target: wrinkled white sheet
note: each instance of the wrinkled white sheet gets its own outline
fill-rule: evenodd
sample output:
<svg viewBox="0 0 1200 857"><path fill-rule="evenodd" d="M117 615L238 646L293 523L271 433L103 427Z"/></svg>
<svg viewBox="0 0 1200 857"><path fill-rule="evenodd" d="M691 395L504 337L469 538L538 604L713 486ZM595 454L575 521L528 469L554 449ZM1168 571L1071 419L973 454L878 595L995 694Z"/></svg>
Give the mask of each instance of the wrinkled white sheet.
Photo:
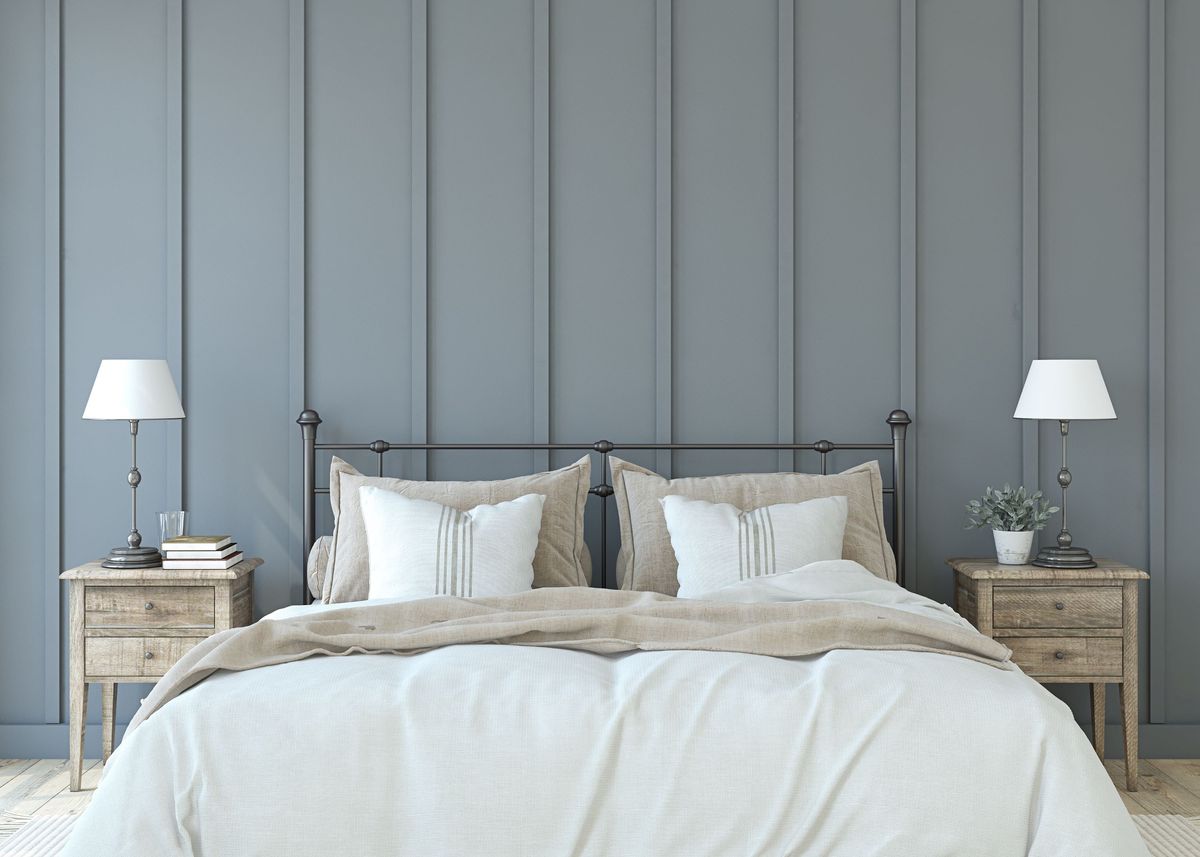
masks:
<svg viewBox="0 0 1200 857"><path fill-rule="evenodd" d="M68 843L66 857L105 855L680 855L837 855L1139 857L1147 853L1110 780L1067 708L1021 672L936 653L843 651L789 660L733 653L677 651L603 655L549 648L470 644L409 656L321 657L239 673L221 672L171 701L133 732L113 756L97 794ZM853 563L833 562L727 587L707 597L722 600L854 599L960 620L951 610L872 577Z"/></svg>

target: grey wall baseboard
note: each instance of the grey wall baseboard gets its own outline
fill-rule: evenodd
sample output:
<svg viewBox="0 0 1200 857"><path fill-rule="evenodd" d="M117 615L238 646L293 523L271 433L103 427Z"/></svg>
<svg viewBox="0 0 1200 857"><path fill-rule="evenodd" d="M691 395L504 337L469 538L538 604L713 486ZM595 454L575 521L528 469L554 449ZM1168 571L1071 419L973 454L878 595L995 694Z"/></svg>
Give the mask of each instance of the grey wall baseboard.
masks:
<svg viewBox="0 0 1200 857"><path fill-rule="evenodd" d="M36 417L13 420L6 440L23 454L21 476L1 483L0 540L14 547L12 582L0 604L0 723L57 722L62 714L62 611L55 571L98 556L124 535L124 436L77 418L101 357L168 356L190 415L182 425L145 427L141 531L152 534L158 509L184 505L196 530L227 530L267 561L255 582L260 614L300 597L296 415L302 404L322 411L324 439L531 440L606 436L629 440L887 440L882 416L898 405L914 414L908 567L921 592L948 601L953 589L943 556L990 551L987 535L960 530L963 500L1003 481L1054 484L1055 436L1009 418L1030 358L1093 355L1101 360L1120 419L1073 428L1073 529L1089 548L1150 569L1143 605L1143 715L1158 726L1200 722L1200 682L1186 653L1200 650L1200 629L1184 610L1200 598L1200 578L1184 563L1200 546L1186 515L1200 467L1186 440L1200 416L1200 392L1185 381L1198 356L1200 254L1189 239L1200 186L1200 94L1194 86L1200 15L1191 3L1018 0L759 0L742 4L629 0L498 0L481 11L439 0L131 5L102 0L12 0L0 5L0 96L0 324L8 317L0 375ZM522 455L389 458L394 474L485 479L545 463ZM786 457L645 456L666 473L780 468ZM34 355L35 386L14 371ZM42 641L40 663L23 651L28 640Z"/></svg>

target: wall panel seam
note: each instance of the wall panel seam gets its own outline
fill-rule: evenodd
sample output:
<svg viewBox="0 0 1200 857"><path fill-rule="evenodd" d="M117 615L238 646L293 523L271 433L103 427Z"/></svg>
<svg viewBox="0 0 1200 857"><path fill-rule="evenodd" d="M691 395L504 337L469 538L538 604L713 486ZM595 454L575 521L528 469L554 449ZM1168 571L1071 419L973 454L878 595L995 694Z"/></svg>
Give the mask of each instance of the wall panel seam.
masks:
<svg viewBox="0 0 1200 857"><path fill-rule="evenodd" d="M794 71L795 49L795 0L779 0L778 11L777 156L777 333L778 344L777 397L778 416L777 441L781 443L795 443L795 298L794 260L795 256L795 150L795 84ZM793 470L796 464L796 454L782 451L778 456L779 470Z"/></svg>
<svg viewBox="0 0 1200 857"><path fill-rule="evenodd" d="M1165 512L1167 483L1166 455L1166 185L1166 24L1165 0L1148 0L1147 211L1148 352L1148 492L1150 591L1150 723L1167 722L1166 697L1167 649L1166 600L1168 576Z"/></svg>
<svg viewBox="0 0 1200 857"><path fill-rule="evenodd" d="M61 584L58 578L62 563L61 543L62 355L61 351L62 249L62 19L61 0L44 0L44 282L44 569L44 719L48 724L62 721L61 698Z"/></svg>
<svg viewBox="0 0 1200 857"><path fill-rule="evenodd" d="M305 0L289 0L289 64L288 81L289 127L288 136L289 156L288 201L288 267L289 409L293 420L306 405L306 163L306 37ZM294 427L289 433L289 489L292 556L299 559L303 549L301 488L299 481L302 448L299 429ZM298 602L303 600L303 590L292 595ZM301 580L302 576L290 572L289 580Z"/></svg>
<svg viewBox="0 0 1200 857"><path fill-rule="evenodd" d="M1039 353L1040 292L1040 0L1024 0L1022 9L1021 172L1021 282L1022 356L1021 379ZM1032 488L1040 485L1039 424L1035 421L1021 421L1022 483Z"/></svg>
<svg viewBox="0 0 1200 857"><path fill-rule="evenodd" d="M411 192L411 311L410 324L411 386L410 432L413 443L427 442L428 428L428 61L428 0L413 0L411 16L411 137L410 160ZM428 471L427 453L413 453L411 463L413 479L425 479Z"/></svg>
<svg viewBox="0 0 1200 857"><path fill-rule="evenodd" d="M915 419L907 434L907 459L909 472L917 473L917 451L920 421L917 407L918 263L917 227L917 178L918 164L917 141L917 0L901 0L900 12L899 83L899 154L900 360L900 405ZM906 540L905 561L908 587L915 590L919 589L919 554L917 550L917 480L909 479L906 488Z"/></svg>
<svg viewBox="0 0 1200 857"><path fill-rule="evenodd" d="M187 410L187 386L183 363L183 192L183 79L184 19L183 0L168 0L166 8L166 80L165 237L166 357ZM166 502L169 509L184 509L183 421L168 421L166 425L167 438Z"/></svg>
<svg viewBox="0 0 1200 857"><path fill-rule="evenodd" d="M673 182L672 31L673 25L672 0L656 0L655 59L656 76L655 97L655 288L656 443L670 443L673 436L673 318ZM669 478L672 471L672 455L668 450L657 453L657 470Z"/></svg>
<svg viewBox="0 0 1200 857"><path fill-rule="evenodd" d="M532 189L533 315L532 322L533 342L532 367L533 439L534 443L548 443L550 435L550 173L550 0L534 0L532 81L533 85L532 112ZM534 471L549 469L549 454L543 451L535 451L532 455Z"/></svg>

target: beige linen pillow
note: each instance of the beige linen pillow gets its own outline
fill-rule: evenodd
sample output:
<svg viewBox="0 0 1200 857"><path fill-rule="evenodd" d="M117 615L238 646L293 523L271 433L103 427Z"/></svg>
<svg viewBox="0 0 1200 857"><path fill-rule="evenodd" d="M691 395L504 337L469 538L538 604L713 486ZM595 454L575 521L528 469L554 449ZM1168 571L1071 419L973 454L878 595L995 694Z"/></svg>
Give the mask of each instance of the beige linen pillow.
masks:
<svg viewBox="0 0 1200 857"><path fill-rule="evenodd" d="M795 503L822 497L845 496L849 504L841 557L860 563L878 577L893 581L897 578L895 558L887 538L883 519L882 482L878 462L871 461L832 476L796 473L748 474L666 479L652 471L610 455L613 488L621 534L621 548L616 566L621 589L651 591L675 596L678 590L677 563L660 500L671 493L712 503L726 503L745 510L783 503Z"/></svg>
<svg viewBox="0 0 1200 857"><path fill-rule="evenodd" d="M332 537L328 535L324 535L317 538L309 552L307 564L307 577L309 589L314 598L321 599L328 563Z"/></svg>
<svg viewBox="0 0 1200 857"><path fill-rule="evenodd" d="M465 512L481 504L493 505L531 493L546 496L537 548L533 561L534 587L590 585L591 561L584 539L584 511L590 485L590 460L587 456L561 469L508 479L491 481L441 482L365 476L344 460L334 456L330 468L330 500L334 518L333 541L321 595L326 604L367 599L369 588L369 553L359 491L364 485L393 491L411 498L427 500Z"/></svg>

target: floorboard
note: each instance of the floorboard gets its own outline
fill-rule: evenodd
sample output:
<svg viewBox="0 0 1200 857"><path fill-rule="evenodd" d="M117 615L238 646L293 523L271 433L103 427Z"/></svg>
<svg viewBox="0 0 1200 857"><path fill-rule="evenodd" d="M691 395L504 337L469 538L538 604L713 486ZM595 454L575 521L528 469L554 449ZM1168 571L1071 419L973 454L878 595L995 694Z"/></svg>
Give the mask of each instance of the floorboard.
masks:
<svg viewBox="0 0 1200 857"><path fill-rule="evenodd" d="M1124 790L1125 773L1123 760L1110 759L1105 762L1105 766L1132 814L1172 814L1193 817L1200 816L1200 793L1194 792L1176 780L1169 772L1172 760L1142 760L1139 764L1138 791L1130 793ZM1167 762L1165 769L1158 764L1163 761ZM1178 760L1185 763L1190 760Z"/></svg>
<svg viewBox="0 0 1200 857"><path fill-rule="evenodd" d="M34 817L49 803L64 794L71 797L60 802L61 811L55 814L69 814L82 811L89 801L99 778L100 768L98 760L86 760L84 764L84 783L91 790L74 793L69 792L69 772L67 760L59 759L30 760L30 764L0 787L0 816L6 819Z"/></svg>
<svg viewBox="0 0 1200 857"><path fill-rule="evenodd" d="M1194 795L1200 797L1200 760L1195 759L1152 760L1155 767Z"/></svg>
<svg viewBox="0 0 1200 857"><path fill-rule="evenodd" d="M36 760L26 759L2 759L0 762L0 787L2 787L14 777L27 769L34 764Z"/></svg>

